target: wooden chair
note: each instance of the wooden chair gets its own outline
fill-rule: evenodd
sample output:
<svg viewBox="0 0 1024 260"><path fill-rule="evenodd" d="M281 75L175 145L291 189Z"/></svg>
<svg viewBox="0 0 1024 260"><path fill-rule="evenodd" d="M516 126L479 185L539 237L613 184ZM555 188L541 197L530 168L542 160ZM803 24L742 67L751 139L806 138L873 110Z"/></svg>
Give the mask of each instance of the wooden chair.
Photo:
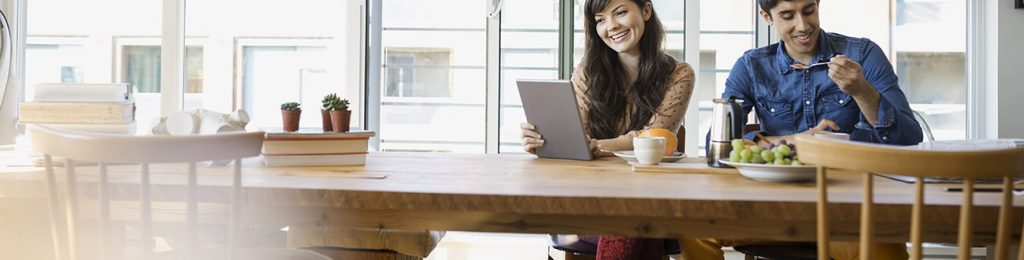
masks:
<svg viewBox="0 0 1024 260"><path fill-rule="evenodd" d="M819 138L808 135L797 136L796 148L802 162L817 165L817 184L819 195L817 207L817 227L818 259L828 259L829 221L826 209L828 202L826 179L829 170L842 170L863 173L864 187L860 229L860 258L873 259L872 247L874 230L872 222L873 200L873 173L886 173L916 177L916 194L912 210L911 240L912 244L911 259L922 259L922 209L924 205L924 177L954 177L963 179L964 200L961 206L958 240L959 259L969 259L972 242L972 208L975 180L982 178L1002 178L1004 184L996 237L995 259L1006 260L1008 256L1012 232L1010 222L1013 214L1012 193L1014 178L1024 176L1024 147L1015 148L965 151L931 151ZM1020 253L1017 259L1024 259L1024 253Z"/></svg>
<svg viewBox="0 0 1024 260"><path fill-rule="evenodd" d="M187 217L189 235L194 242L197 238L199 225L198 206L197 162L215 160L233 160L233 169L229 215L228 251L224 252L204 252L194 247L184 250L189 259L199 258L234 259L329 259L321 255L305 250L259 249L239 250L241 215L241 158L257 156L260 152L264 137L264 132L245 132L210 135L180 136L136 136L108 135L78 132L69 132L41 126L31 126L29 130L35 150L45 155L46 183L56 259L82 259L81 248L99 248L97 259L107 259L116 254L107 242L111 228L111 186L108 179L108 166L112 164L136 164L141 166L139 174L139 213L141 225L141 249L142 259L153 259L153 227L150 176L150 165L158 163L188 163L188 188ZM76 163L89 162L98 164L98 198L88 198L78 192L76 178ZM99 200L99 233L94 237L85 237L78 232L82 229L79 203L87 198ZM64 157L66 192L63 200L59 195L53 160L55 156Z"/></svg>

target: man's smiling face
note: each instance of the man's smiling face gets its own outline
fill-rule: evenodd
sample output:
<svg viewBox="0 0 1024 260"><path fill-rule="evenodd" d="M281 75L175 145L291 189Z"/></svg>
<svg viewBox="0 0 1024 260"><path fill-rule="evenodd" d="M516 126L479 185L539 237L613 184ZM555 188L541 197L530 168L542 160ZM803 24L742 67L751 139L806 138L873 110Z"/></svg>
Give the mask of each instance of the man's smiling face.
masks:
<svg viewBox="0 0 1024 260"><path fill-rule="evenodd" d="M762 17L777 30L781 39L785 44L787 53L792 57L813 57L817 48L820 26L818 8L818 0L788 0L786 1L779 1L777 5L769 10L770 14L761 11Z"/></svg>

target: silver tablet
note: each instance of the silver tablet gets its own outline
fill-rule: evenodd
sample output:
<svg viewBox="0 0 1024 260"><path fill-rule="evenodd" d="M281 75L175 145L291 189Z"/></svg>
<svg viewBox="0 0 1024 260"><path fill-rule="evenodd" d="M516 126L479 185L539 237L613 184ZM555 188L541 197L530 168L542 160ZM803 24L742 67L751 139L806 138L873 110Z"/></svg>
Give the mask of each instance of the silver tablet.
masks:
<svg viewBox="0 0 1024 260"><path fill-rule="evenodd" d="M587 139L578 110L576 99L572 85L569 81L561 80L517 80L518 89L527 119L530 123L536 126L536 130L545 140L545 145L537 150L537 156L544 158L590 160L594 158L590 152Z"/></svg>

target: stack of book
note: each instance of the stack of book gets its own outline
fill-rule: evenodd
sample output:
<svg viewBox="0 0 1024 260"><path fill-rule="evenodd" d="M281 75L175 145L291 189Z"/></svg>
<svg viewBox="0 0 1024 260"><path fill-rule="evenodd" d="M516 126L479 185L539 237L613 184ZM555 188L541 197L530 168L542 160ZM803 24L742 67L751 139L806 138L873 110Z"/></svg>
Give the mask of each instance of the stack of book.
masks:
<svg viewBox="0 0 1024 260"><path fill-rule="evenodd" d="M264 165L272 167L279 166L330 166L365 165L365 161L368 150L368 139L376 134L371 131L353 131L344 133L324 132L319 129L301 129L295 132L286 132L276 129L267 131L262 152L262 157Z"/></svg>
<svg viewBox="0 0 1024 260"><path fill-rule="evenodd" d="M19 122L26 124L41 124L56 128L72 130L107 133L132 134L136 133L135 104L129 85L125 83L105 84L69 83L53 83L51 84L40 84L35 87L35 92L32 101L20 103Z"/></svg>

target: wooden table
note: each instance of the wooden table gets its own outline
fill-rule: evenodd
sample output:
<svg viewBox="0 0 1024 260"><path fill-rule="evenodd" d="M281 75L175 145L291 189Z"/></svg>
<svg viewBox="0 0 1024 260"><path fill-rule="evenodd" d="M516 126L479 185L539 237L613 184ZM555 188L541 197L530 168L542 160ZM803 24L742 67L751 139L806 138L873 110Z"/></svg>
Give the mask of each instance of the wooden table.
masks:
<svg viewBox="0 0 1024 260"><path fill-rule="evenodd" d="M245 222L267 224L351 227L392 229L538 233L564 233L650 237L752 239L767 239L785 241L814 241L816 189L813 183L789 184L755 182L737 175L705 174L636 173L621 159L613 157L592 161L538 159L529 155L496 155L371 153L366 166L346 167L267 168L258 166L254 160L243 170L245 191ZM877 228L878 241L901 242L908 240L910 205L913 199L911 186L876 176ZM858 228L861 181L855 174L830 174L830 200L836 203L829 208L834 226L831 235L838 240L855 240ZM936 242L954 242L961 194L942 191L941 186L929 184L925 211L926 240ZM39 172L0 173L0 199L41 198L45 195ZM161 166L153 166L154 200L184 200L185 166ZM976 194L975 237L977 242L993 242L998 197L994 194ZM201 197L210 201L228 201L229 168L200 168ZM113 166L113 198L137 199L137 166ZM95 196L94 174L84 171L79 178L83 194ZM1013 230L1020 231L1023 201L1017 200ZM164 212L173 215L183 210Z"/></svg>

